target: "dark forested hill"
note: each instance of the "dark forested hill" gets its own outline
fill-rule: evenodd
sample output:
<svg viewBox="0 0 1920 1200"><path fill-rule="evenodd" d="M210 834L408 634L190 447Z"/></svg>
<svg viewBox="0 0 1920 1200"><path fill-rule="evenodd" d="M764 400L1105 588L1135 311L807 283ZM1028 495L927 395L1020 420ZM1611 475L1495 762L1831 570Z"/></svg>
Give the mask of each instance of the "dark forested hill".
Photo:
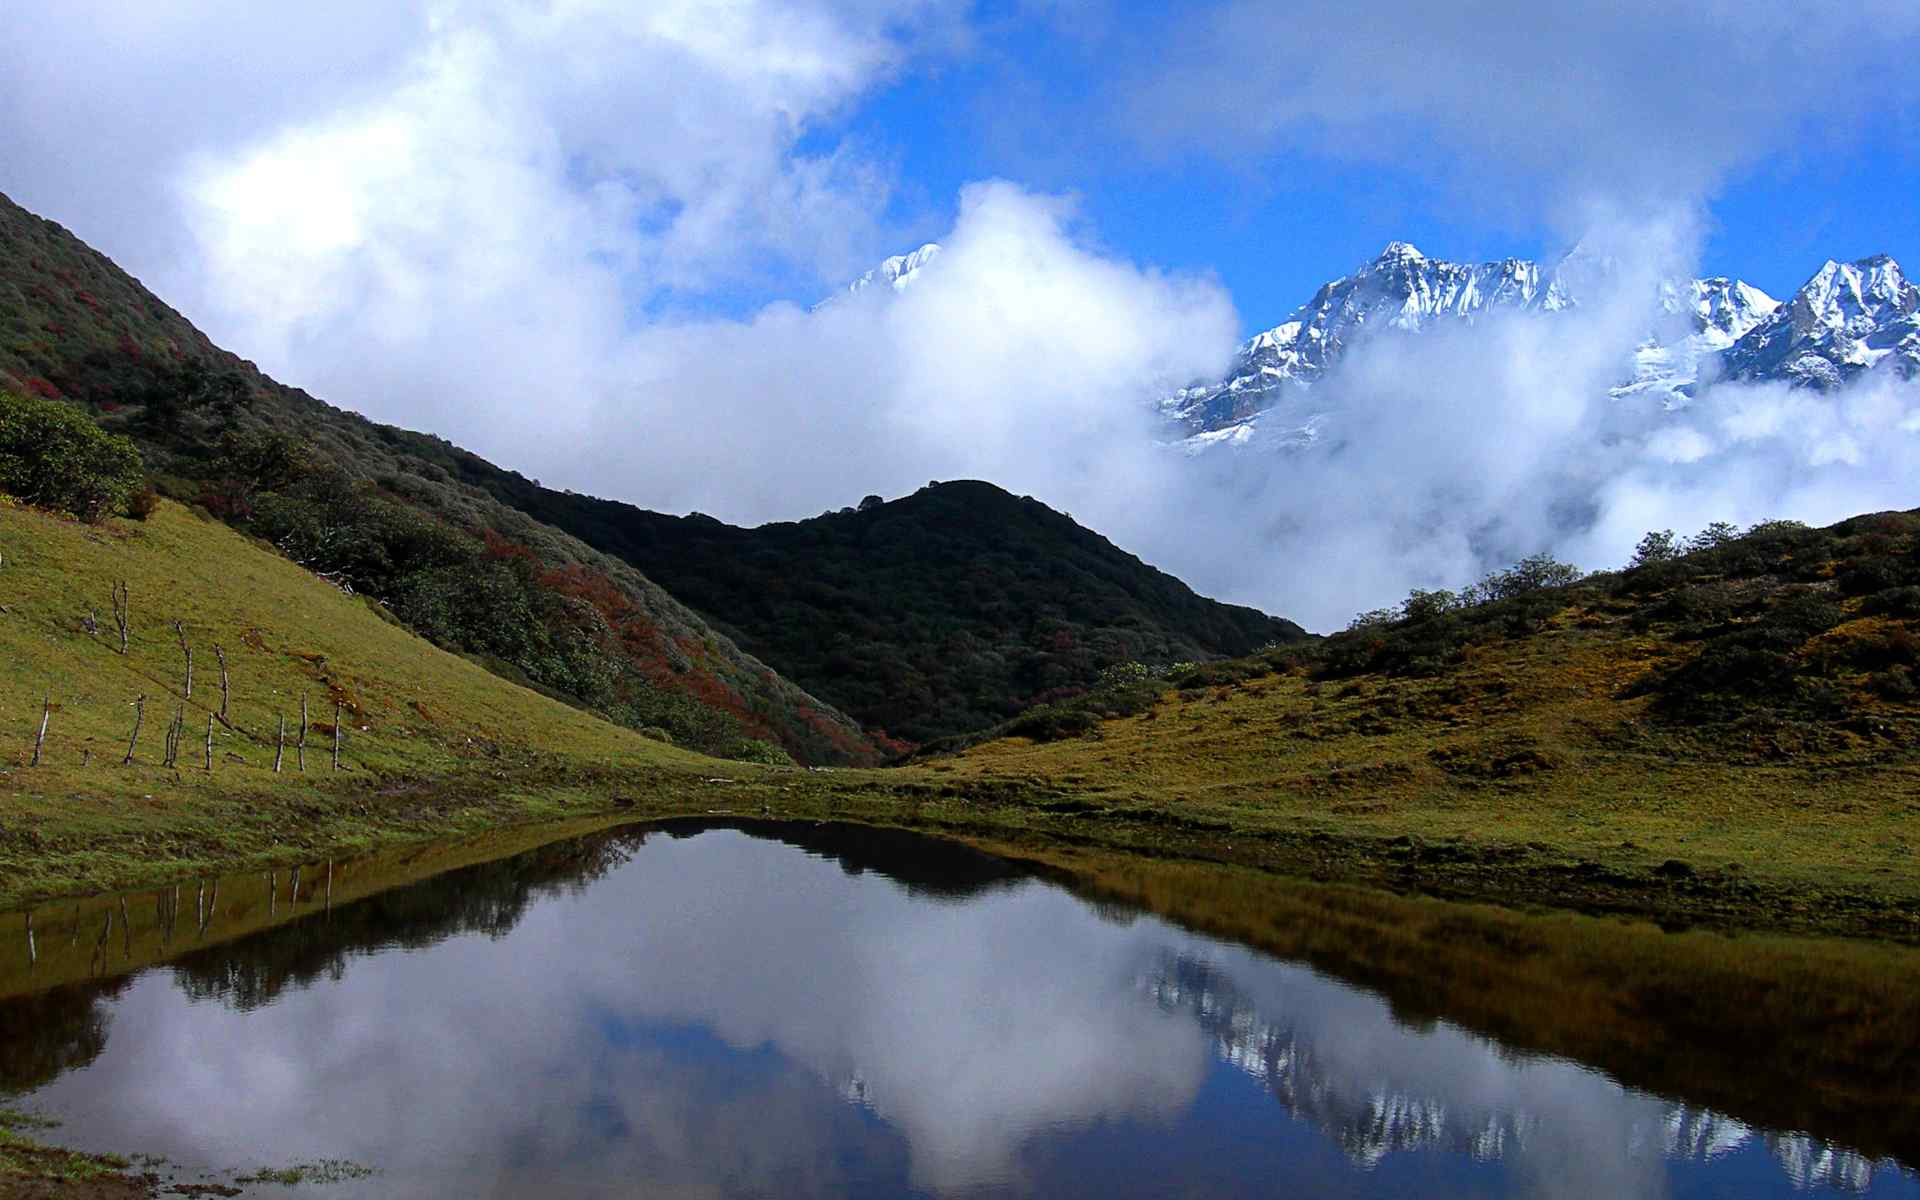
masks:
<svg viewBox="0 0 1920 1200"><path fill-rule="evenodd" d="M644 569L777 669L868 725L916 742L988 727L1035 703L1085 689L1111 664L1134 660L1161 665L1244 654L1262 645L1306 637L1298 626L1255 610L1213 602L1033 498L1016 497L989 483L935 483L907 497L794 522L739 529L704 516L672 517L612 502L521 487L503 498Z"/></svg>
<svg viewBox="0 0 1920 1200"><path fill-rule="evenodd" d="M526 481L432 437L376 424L276 382L210 340L125 272L61 227L0 197L0 391L74 403L102 424L133 439L160 491L226 520L342 587L376 599L414 630L514 680L627 724L711 753L747 757L775 754L771 742L805 762L873 762L883 753L854 723L748 655L633 567L497 498Z"/></svg>

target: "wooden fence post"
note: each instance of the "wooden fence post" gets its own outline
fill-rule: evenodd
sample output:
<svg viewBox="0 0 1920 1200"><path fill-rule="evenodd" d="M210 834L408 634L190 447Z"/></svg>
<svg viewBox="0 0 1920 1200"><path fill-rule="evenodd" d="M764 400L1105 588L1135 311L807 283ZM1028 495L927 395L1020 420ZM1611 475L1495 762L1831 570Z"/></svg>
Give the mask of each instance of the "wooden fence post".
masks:
<svg viewBox="0 0 1920 1200"><path fill-rule="evenodd" d="M308 699L304 693L301 699L301 708L300 723L296 751L298 768L301 773L305 772L304 753L309 725L308 714Z"/></svg>
<svg viewBox="0 0 1920 1200"><path fill-rule="evenodd" d="M130 589L123 579L115 585L111 595L115 619L120 639L120 653L124 656L128 651L128 644L130 613Z"/></svg>
<svg viewBox="0 0 1920 1200"><path fill-rule="evenodd" d="M174 619L172 626L185 661L184 673L183 698L190 699L192 695L193 669L193 655L192 648L184 634L183 623L178 619Z"/></svg>
<svg viewBox="0 0 1920 1200"><path fill-rule="evenodd" d="M128 750L123 760L123 765L132 765L143 720L145 695L141 694L132 705L136 708L136 716Z"/></svg>
<svg viewBox="0 0 1920 1200"><path fill-rule="evenodd" d="M281 773L285 747L285 714L277 714L278 720L278 734L273 769L275 774Z"/></svg>
<svg viewBox="0 0 1920 1200"><path fill-rule="evenodd" d="M214 765L214 716L209 713L205 741L205 768L208 773L212 772Z"/></svg>
<svg viewBox="0 0 1920 1200"><path fill-rule="evenodd" d="M332 770L339 771L341 740L341 702L336 701L335 708L333 731L332 760Z"/></svg>
<svg viewBox="0 0 1920 1200"><path fill-rule="evenodd" d="M220 668L221 701L218 716L222 723L230 725L229 706L230 685L227 661L222 648L216 643L213 648Z"/></svg>
<svg viewBox="0 0 1920 1200"><path fill-rule="evenodd" d="M36 767L41 763L44 744L50 718L50 690L43 701L43 718L38 731L30 765Z"/></svg>

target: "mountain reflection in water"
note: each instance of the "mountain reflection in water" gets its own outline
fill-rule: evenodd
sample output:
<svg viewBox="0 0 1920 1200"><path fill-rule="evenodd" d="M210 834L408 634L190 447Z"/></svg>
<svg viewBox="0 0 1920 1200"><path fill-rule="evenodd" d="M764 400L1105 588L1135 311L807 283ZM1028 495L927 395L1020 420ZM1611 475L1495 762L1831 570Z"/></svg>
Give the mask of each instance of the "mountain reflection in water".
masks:
<svg viewBox="0 0 1920 1200"><path fill-rule="evenodd" d="M693 1195L1249 1195L1288 1194L1600 1196L1770 1195L1826 1190L1920 1197L1913 1175L1798 1133L1769 1131L1628 1089L1572 1061L1519 1055L1441 1021L1409 1028L1382 999L1307 969L1073 894L968 848L853 827L779 826L776 838L691 826L598 834L464 869L182 955L160 970L0 1002L0 1086L67 1120L62 1136L86 1146L222 1167L341 1157L381 1168L374 1180L328 1187L329 1195L624 1195L635 1189Z"/></svg>

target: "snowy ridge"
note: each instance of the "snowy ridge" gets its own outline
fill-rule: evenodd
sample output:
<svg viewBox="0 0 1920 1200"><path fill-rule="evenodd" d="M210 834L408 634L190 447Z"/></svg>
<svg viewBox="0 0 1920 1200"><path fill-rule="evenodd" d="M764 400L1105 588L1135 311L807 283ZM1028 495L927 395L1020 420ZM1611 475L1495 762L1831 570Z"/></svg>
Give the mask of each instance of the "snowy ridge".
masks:
<svg viewBox="0 0 1920 1200"><path fill-rule="evenodd" d="M1725 355L1727 378L1753 380L1773 379L1824 390L1836 387L1869 370L1888 371L1908 379L1920 373L1920 292L1891 257L1881 255L1846 264L1829 261L1783 306L1738 339Z"/></svg>
<svg viewBox="0 0 1920 1200"><path fill-rule="evenodd" d="M891 256L872 269L845 285L844 293L850 295L857 294L877 284L884 285L896 292L904 291L914 282L922 268L936 259L941 252L941 246L936 243L927 243L908 254Z"/></svg>
<svg viewBox="0 0 1920 1200"><path fill-rule="evenodd" d="M1407 243L1395 241L1353 275L1326 284L1283 323L1248 340L1225 379L1182 389L1163 401L1163 414L1184 433L1184 448L1193 453L1223 442L1245 445L1256 439L1286 447L1312 443L1327 413L1313 403L1309 392L1353 347L1384 332L1415 333L1449 322L1469 325L1493 313L1533 312L1576 318L1581 295L1617 271L1614 263L1577 247L1549 268L1521 258L1470 265L1429 258ZM1630 364L1624 364L1616 397L1647 392L1668 405L1683 404L1712 357L1729 348L1777 309L1778 301L1739 279L1714 278L1665 282L1649 307L1649 333ZM1256 426L1256 419L1277 408L1277 415Z"/></svg>
<svg viewBox="0 0 1920 1200"><path fill-rule="evenodd" d="M1225 380L1182 389L1164 402L1162 411L1192 434L1215 433L1232 428L1285 401L1304 399L1304 390L1322 378L1351 346L1384 330L1412 333L1448 321L1469 323L1488 311L1560 311L1573 307L1573 297L1559 270L1548 272L1529 260L1509 259L1474 265L1429 258L1407 242L1395 241L1355 274L1326 284L1283 323L1256 335L1244 345ZM1293 432L1295 441L1311 441L1303 426ZM1310 425L1311 412L1297 414Z"/></svg>

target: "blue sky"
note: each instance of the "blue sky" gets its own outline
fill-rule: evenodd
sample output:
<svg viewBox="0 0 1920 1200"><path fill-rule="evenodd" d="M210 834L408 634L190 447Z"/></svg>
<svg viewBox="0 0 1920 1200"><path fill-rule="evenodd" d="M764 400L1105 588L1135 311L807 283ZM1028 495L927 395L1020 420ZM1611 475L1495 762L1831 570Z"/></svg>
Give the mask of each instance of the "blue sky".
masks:
<svg viewBox="0 0 1920 1200"><path fill-rule="evenodd" d="M1456 184L1456 174L1485 172L1487 165L1424 152L1394 159L1343 157L1337 149L1258 145L1237 156L1130 145L1088 115L1113 80L1104 40L1080 37L1067 23L987 5L979 39L964 60L938 59L919 63L835 120L819 122L798 144L805 153L847 141L889 159L899 175L895 215L930 238L950 219L950 201L967 181L1004 176L1078 197L1090 232L1110 251L1141 263L1216 274L1232 295L1248 333L1279 321L1322 283L1350 272L1394 239L1410 241L1430 255L1458 260L1553 256L1571 240L1525 201L1498 195L1500 165L1492 166L1494 191ZM1702 207L1701 274L1739 277L1785 299L1828 258L1847 260L1885 252L1919 268L1920 126L1891 107L1774 144L1690 199ZM1401 116L1398 134L1416 142L1423 136L1419 120ZM758 295L739 292L726 307L751 305ZM1867 78L1842 86L1879 87Z"/></svg>

